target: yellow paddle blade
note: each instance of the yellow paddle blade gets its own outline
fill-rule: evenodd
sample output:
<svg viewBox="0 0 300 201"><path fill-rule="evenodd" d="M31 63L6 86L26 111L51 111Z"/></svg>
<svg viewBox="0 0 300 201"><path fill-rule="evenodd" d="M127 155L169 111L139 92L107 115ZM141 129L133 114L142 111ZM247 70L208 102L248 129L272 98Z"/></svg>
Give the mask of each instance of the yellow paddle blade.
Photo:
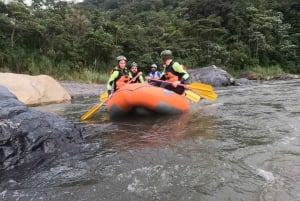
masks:
<svg viewBox="0 0 300 201"><path fill-rule="evenodd" d="M109 97L108 92L104 92L106 93L101 94L99 98L100 102L103 102L104 101Z"/></svg>
<svg viewBox="0 0 300 201"><path fill-rule="evenodd" d="M216 100L218 96L214 91L212 86L207 84L197 83L198 82L194 82L192 83L185 86L187 86L186 88L196 93L201 96L201 97L211 101L215 101Z"/></svg>
<svg viewBox="0 0 300 201"><path fill-rule="evenodd" d="M106 101L102 102L96 105L91 108L83 115L82 115L80 119L83 120L85 120L89 118L97 112L101 107L104 103Z"/></svg>
<svg viewBox="0 0 300 201"><path fill-rule="evenodd" d="M213 91L213 87L211 85L195 82L192 83L186 86L190 89L201 91Z"/></svg>
<svg viewBox="0 0 300 201"><path fill-rule="evenodd" d="M217 100L218 95L214 92L213 91L211 92L203 91L199 93L198 93L201 97L211 101L213 101Z"/></svg>
<svg viewBox="0 0 300 201"><path fill-rule="evenodd" d="M184 92L184 94L186 97L194 102L199 102L201 97L197 94L191 91L187 90Z"/></svg>

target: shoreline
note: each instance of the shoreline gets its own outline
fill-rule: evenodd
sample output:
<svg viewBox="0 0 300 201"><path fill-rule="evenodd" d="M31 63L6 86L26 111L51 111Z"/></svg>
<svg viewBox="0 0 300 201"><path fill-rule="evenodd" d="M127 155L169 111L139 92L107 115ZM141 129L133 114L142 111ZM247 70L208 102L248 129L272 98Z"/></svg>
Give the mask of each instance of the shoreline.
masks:
<svg viewBox="0 0 300 201"><path fill-rule="evenodd" d="M77 98L88 98L92 96L98 96L103 93L106 92L106 84L105 84L85 83L72 81L62 80L63 81L58 81L63 88L68 92L72 99ZM300 75L288 74L285 74L281 75L273 76L272 79L264 79L265 81L276 80L281 80L296 79L300 79ZM257 80L263 81L260 79L248 79L254 81L259 81Z"/></svg>

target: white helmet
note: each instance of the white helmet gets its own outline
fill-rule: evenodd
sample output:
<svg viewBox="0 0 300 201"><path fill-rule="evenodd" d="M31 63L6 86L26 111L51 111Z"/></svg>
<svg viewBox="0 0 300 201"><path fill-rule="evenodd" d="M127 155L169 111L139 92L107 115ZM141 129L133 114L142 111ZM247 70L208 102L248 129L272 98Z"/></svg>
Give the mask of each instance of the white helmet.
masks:
<svg viewBox="0 0 300 201"><path fill-rule="evenodd" d="M157 65L156 64L152 64L151 67L152 69L152 67L157 69Z"/></svg>

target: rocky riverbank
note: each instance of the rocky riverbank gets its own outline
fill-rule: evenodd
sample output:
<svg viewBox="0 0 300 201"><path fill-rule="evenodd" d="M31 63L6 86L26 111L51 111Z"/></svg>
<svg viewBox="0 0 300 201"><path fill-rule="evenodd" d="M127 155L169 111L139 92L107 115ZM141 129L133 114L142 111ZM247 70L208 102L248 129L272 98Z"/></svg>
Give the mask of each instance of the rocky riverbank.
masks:
<svg viewBox="0 0 300 201"><path fill-rule="evenodd" d="M190 77L190 82L200 82L204 83L209 84L215 87L228 86L232 85L236 86L253 84L252 83L253 80L270 80L274 79L278 80L279 79L283 80L290 79L299 79L300 75L287 74L283 74L267 77L263 77L262 75L252 72L245 72L240 75L236 80L228 73L222 69L217 67L213 65L213 66L206 67L202 68L189 70ZM102 93L106 91L106 84L97 84L81 83L69 81L60 81L60 83L66 90L70 94L72 98L87 98L91 96L97 96Z"/></svg>

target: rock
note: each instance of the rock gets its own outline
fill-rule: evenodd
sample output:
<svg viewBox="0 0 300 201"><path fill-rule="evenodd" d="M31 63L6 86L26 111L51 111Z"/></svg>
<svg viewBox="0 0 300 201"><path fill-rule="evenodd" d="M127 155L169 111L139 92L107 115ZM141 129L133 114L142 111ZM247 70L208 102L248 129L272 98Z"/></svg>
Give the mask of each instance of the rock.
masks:
<svg viewBox="0 0 300 201"><path fill-rule="evenodd" d="M20 101L27 105L38 105L43 104L56 103L70 101L71 97L67 91L57 81L51 77L47 75L43 75L33 76L23 74L5 73L0 73L0 85L7 87L9 91L13 93Z"/></svg>
<svg viewBox="0 0 300 201"><path fill-rule="evenodd" d="M215 87L229 86L232 85L236 86L247 85L251 85L254 83L246 78L234 79L229 73L222 69L214 65L211 66L197 69L193 69L188 71L190 75L190 82L199 82L211 85Z"/></svg>
<svg viewBox="0 0 300 201"><path fill-rule="evenodd" d="M211 85L216 87L227 86L231 85L232 83L232 76L224 70L220 68L213 65L212 66L200 68L198 69L193 69L188 71L190 75L190 81L193 82L200 82Z"/></svg>
<svg viewBox="0 0 300 201"><path fill-rule="evenodd" d="M47 113L43 113L27 107L24 103L18 101L16 97L4 87L0 86L0 176L2 174L1 170L8 170L25 165L25 164L31 168L42 164L51 158L56 154L57 155L68 152L73 149L77 150L77 144L83 141L81 129L72 123L62 118Z"/></svg>
<svg viewBox="0 0 300 201"><path fill-rule="evenodd" d="M249 80L245 78L241 78L233 80L232 85L236 86L247 85L253 85L254 84L253 81Z"/></svg>

